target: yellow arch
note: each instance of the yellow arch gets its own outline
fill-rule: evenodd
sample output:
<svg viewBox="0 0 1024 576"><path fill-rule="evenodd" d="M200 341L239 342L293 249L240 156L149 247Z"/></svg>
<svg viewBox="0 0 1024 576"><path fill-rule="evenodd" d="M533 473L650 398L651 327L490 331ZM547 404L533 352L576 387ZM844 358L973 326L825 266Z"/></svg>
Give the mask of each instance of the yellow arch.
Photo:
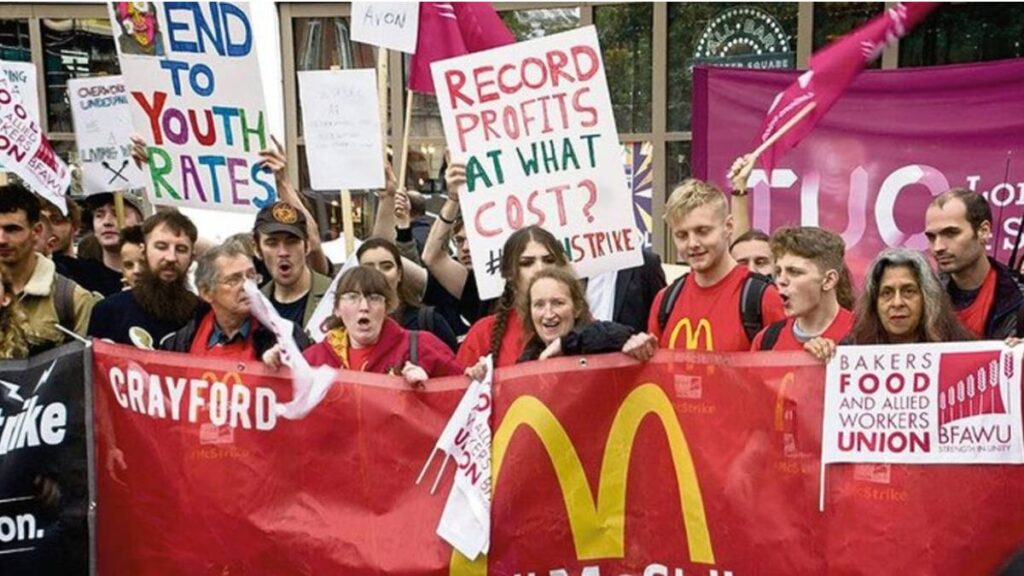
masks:
<svg viewBox="0 0 1024 576"><path fill-rule="evenodd" d="M690 557L693 562L714 564L714 556L698 480L688 445L671 402L659 386L647 382L631 392L617 412L607 439L599 479L596 505L576 450L561 424L548 408L534 396L519 397L508 410L493 439L493 468L492 495L496 494L498 477L512 437L522 425L532 428L541 441L553 465L563 497L578 559L620 558L624 557L625 502L628 470L632 446L640 423L650 412L658 416L668 440L678 486ZM472 562L454 550L450 565L450 576L485 576L487 572L487 556L482 556Z"/></svg>
<svg viewBox="0 0 1024 576"><path fill-rule="evenodd" d="M699 339L702 333L705 334L706 351L714 351L713 334L710 322L705 318L700 318L694 331L690 318L682 318L675 326L670 336L669 343L669 349L676 349L676 344L680 331L685 329L685 350L698 350Z"/></svg>

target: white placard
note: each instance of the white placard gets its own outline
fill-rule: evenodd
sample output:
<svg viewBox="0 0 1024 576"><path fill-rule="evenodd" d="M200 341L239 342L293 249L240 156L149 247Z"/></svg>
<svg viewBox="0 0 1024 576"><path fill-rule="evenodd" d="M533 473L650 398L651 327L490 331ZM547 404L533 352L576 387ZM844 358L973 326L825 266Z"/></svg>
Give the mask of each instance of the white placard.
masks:
<svg viewBox="0 0 1024 576"><path fill-rule="evenodd" d="M418 38L419 6L418 2L352 2L351 33L352 40L366 44L396 50L410 54L415 52Z"/></svg>
<svg viewBox="0 0 1024 576"><path fill-rule="evenodd" d="M276 200L275 176L262 167L259 151L271 147L256 48L257 42L246 2L113 2L109 10L125 84L130 94L129 102L134 129L148 142L148 193L153 204L245 212L254 212Z"/></svg>
<svg viewBox="0 0 1024 576"><path fill-rule="evenodd" d="M62 213L67 214L66 194L71 178L70 170L60 157L56 155L40 126L30 115L10 86L5 76L0 74L0 163L24 181L29 189L57 206Z"/></svg>
<svg viewBox="0 0 1024 576"><path fill-rule="evenodd" d="M465 222L481 298L498 297L503 287L499 263L504 242L515 230L536 223L551 232L566 249L567 255L581 277L641 265L642 255L634 220L631 196L626 184L621 151L595 27L588 27L434 63L432 74L449 149L455 162L466 163L468 183L461 195L461 211Z"/></svg>
<svg viewBox="0 0 1024 576"><path fill-rule="evenodd" d="M917 464L988 463L1024 463L1024 445L1022 441L1021 394L1022 346L1007 348L1001 341L892 346L842 346L827 367L822 463L849 462Z"/></svg>
<svg viewBox="0 0 1024 576"><path fill-rule="evenodd" d="M120 76L93 77L68 80L68 93L74 124L79 161L82 171L81 181L83 192L88 195L126 189L143 188L147 183L146 174L136 166L131 157L131 137L133 130L128 99L129 95Z"/></svg>
<svg viewBox="0 0 1024 576"><path fill-rule="evenodd" d="M385 184L376 69L357 69L352 70L300 71L298 75L303 128L311 187L316 190L382 189Z"/></svg>
<svg viewBox="0 0 1024 576"><path fill-rule="evenodd" d="M37 84L36 68L32 62L0 61L0 66L11 90L21 99L21 103L34 121L40 125L39 98Z"/></svg>

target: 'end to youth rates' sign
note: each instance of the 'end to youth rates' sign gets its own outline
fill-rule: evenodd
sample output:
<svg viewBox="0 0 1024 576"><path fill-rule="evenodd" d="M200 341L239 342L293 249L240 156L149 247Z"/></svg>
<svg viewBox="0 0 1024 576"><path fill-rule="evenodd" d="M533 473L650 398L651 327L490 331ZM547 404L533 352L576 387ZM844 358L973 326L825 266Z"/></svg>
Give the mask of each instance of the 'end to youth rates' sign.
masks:
<svg viewBox="0 0 1024 576"><path fill-rule="evenodd" d="M115 2L109 7L124 80L129 91L133 127L148 142L149 197L154 204L236 211L256 211L277 199L274 175L260 165L259 151L270 144L256 49L256 39L246 3L216 2L173 2L157 3Z"/></svg>
<svg viewBox="0 0 1024 576"><path fill-rule="evenodd" d="M596 32L593 26L434 63L432 71L446 137L454 161L467 164L467 184L460 200L481 297L488 298L501 294L500 257L503 243L516 229L537 224L555 234L580 277L641 265L641 244L634 224L630 193L625 184L621 152Z"/></svg>
<svg viewBox="0 0 1024 576"><path fill-rule="evenodd" d="M845 462L919 464L986 463L1024 463L1024 444L1022 440L1021 385L1023 346L1008 348L1001 341L895 346L841 346L827 368L822 463Z"/></svg>

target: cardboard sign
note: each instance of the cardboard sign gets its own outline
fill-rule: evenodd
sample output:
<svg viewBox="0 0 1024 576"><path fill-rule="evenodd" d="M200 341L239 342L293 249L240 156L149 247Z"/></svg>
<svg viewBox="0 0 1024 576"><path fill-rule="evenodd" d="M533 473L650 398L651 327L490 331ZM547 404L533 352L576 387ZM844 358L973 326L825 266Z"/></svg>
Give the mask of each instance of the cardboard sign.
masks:
<svg viewBox="0 0 1024 576"><path fill-rule="evenodd" d="M126 189L146 187L146 176L135 164L131 157L131 143L130 138L133 133L128 93L120 76L100 77L68 80L68 92L75 129L75 135L82 175L81 179L83 192L88 195Z"/></svg>
<svg viewBox="0 0 1024 576"><path fill-rule="evenodd" d="M36 66L31 62L0 61L0 69L7 80L11 91L16 94L32 119L38 123L40 122L39 99L37 84Z"/></svg>
<svg viewBox="0 0 1024 576"><path fill-rule="evenodd" d="M351 31L351 38L355 41L411 54L415 52L418 38L419 16L419 6L417 2L352 2Z"/></svg>
<svg viewBox="0 0 1024 576"><path fill-rule="evenodd" d="M505 240L517 229L536 223L556 235L580 277L641 265L642 257L633 218L632 202L623 169L622 156L595 29L590 27L434 63L432 71L447 142L454 160L467 165L467 184L460 198L481 298L491 298L500 295L504 283L499 273L501 253Z"/></svg>
<svg viewBox="0 0 1024 576"><path fill-rule="evenodd" d="M37 122L23 105L4 75L0 75L0 164L21 178L32 191L54 204L65 214L67 209L65 193L70 183L71 175L65 163L56 155Z"/></svg>
<svg viewBox="0 0 1024 576"><path fill-rule="evenodd" d="M841 347L827 369L822 462L924 463L1024 463L1024 445L1021 432L1021 375L1022 347L1007 348L1000 342L973 342L967 343Z"/></svg>
<svg viewBox="0 0 1024 576"><path fill-rule="evenodd" d="M270 146L254 34L246 3L223 2L211 3L185 2L150 3L116 2L111 5L111 19L135 129L148 142L149 197L154 204L254 212L276 200L274 175L262 168L258 152Z"/></svg>
<svg viewBox="0 0 1024 576"><path fill-rule="evenodd" d="M365 189L377 189L385 187L385 181L376 72L373 68L352 70L300 71L298 75L303 127L311 185L314 190Z"/></svg>

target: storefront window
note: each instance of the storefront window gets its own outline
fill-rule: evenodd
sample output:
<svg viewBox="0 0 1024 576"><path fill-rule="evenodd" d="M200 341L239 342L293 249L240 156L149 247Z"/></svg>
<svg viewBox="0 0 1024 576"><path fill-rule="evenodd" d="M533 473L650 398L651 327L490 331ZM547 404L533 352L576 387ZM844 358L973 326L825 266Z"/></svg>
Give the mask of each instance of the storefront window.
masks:
<svg viewBox="0 0 1024 576"><path fill-rule="evenodd" d="M74 132L67 92L67 80L74 78L104 75L116 75L121 73L109 21L105 19L43 19L42 23L48 127L48 132Z"/></svg>
<svg viewBox="0 0 1024 576"><path fill-rule="evenodd" d="M692 175L690 160L691 143L682 141L667 142L665 163L666 167L666 185L665 196L666 200L673 190L681 183Z"/></svg>
<svg viewBox="0 0 1024 576"><path fill-rule="evenodd" d="M900 41L899 66L926 66L986 61L1024 57L1024 3L943 3L909 35Z"/></svg>
<svg viewBox="0 0 1024 576"><path fill-rule="evenodd" d="M518 41L524 41L543 37L574 29L579 26L580 14L579 8L551 8L547 9L540 9L505 11L500 14L503 21L510 31L514 34Z"/></svg>
<svg viewBox="0 0 1024 576"><path fill-rule="evenodd" d="M31 60L29 29L27 20L7 19L0 19L0 60L27 62Z"/></svg>
<svg viewBox="0 0 1024 576"><path fill-rule="evenodd" d="M598 6L594 8L594 22L597 28L618 133L649 132L651 128L653 5L646 3L611 6Z"/></svg>
<svg viewBox="0 0 1024 576"><path fill-rule="evenodd" d="M692 67L698 64L765 69L795 68L798 3L771 2L751 4L717 3L670 3L668 8L667 99L668 104L667 121L669 131L689 131L691 125Z"/></svg>

